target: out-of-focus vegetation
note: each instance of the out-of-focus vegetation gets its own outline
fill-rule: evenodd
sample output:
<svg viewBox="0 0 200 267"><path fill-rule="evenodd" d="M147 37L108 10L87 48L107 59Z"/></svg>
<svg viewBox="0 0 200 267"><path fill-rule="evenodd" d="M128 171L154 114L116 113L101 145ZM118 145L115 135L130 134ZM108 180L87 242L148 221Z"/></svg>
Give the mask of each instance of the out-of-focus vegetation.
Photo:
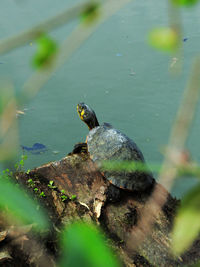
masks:
<svg viewBox="0 0 200 267"><path fill-rule="evenodd" d="M162 28L158 28L154 29L150 32L149 39L150 44L156 48L160 50L172 52L178 48L179 41L179 37L176 31L175 31L171 28L165 27Z"/></svg>
<svg viewBox="0 0 200 267"><path fill-rule="evenodd" d="M198 186L194 188L186 195L182 201L182 204L179 210L175 221L173 233L173 250L174 252L179 254L181 253L189 247L197 236L200 231L200 183Z"/></svg>
<svg viewBox="0 0 200 267"><path fill-rule="evenodd" d="M102 170L113 171L120 171L133 172L135 171L146 172L150 171L154 173L159 173L161 170L161 165L159 164L152 163L148 163L148 167L145 163L140 162L126 161L111 161L107 160L109 161L102 161L101 166ZM177 179L178 177L180 178L185 175L191 176L195 177L200 178L200 167L193 162L189 163L189 164L184 161L182 165L181 163L177 168L178 171L177 175Z"/></svg>
<svg viewBox="0 0 200 267"><path fill-rule="evenodd" d="M181 6L191 6L197 3L199 1L197 0L171 0L173 4L175 4Z"/></svg>
<svg viewBox="0 0 200 267"><path fill-rule="evenodd" d="M7 168L0 174L0 210L4 212L5 216L7 216L8 223L14 223L27 225L28 224L32 224L36 230L43 230L48 229L49 223L44 209L40 205L37 201L33 200L23 189L19 187L19 184L12 182L13 172ZM22 155L22 159L19 162L15 164L16 171L22 171L24 166L24 162L27 157Z"/></svg>
<svg viewBox="0 0 200 267"><path fill-rule="evenodd" d="M67 227L63 231L61 238L62 255L60 265L60 267L80 266L85 267L102 267L100 266L109 267L116 267L120 266L115 256L112 254L108 244L106 246L106 240L97 228L93 225L88 225L82 222L77 222L72 225Z"/></svg>
<svg viewBox="0 0 200 267"><path fill-rule="evenodd" d="M40 205L40 204L35 201L33 201L31 197L16 184L12 182L8 174L5 173L0 175L0 208L2 212L3 210L5 215L10 215L6 218L8 218L8 222L12 222L25 225L29 224L33 224L36 230L43 230L48 228L48 221L44 209Z"/></svg>
<svg viewBox="0 0 200 267"><path fill-rule="evenodd" d="M99 15L99 10L100 4L98 3L92 2L94 3L90 5L81 16L82 21L87 24L88 23L93 23L100 14Z"/></svg>
<svg viewBox="0 0 200 267"><path fill-rule="evenodd" d="M18 128L16 119L17 105L30 101L57 68L61 66L69 57L96 29L99 25L126 4L130 2L129 0L111 0L107 1L88 1L77 5L26 31L4 40L0 41L0 54L7 52L36 39L38 49L33 57L34 66L37 68L35 74L26 81L20 95L16 98L11 85L0 85L1 94L0 101L0 161L6 165L16 155L16 151L18 144ZM115 258L105 244L105 240L99 232L94 227L79 223L66 227L61 234L63 255L59 266L119 266ZM48 221L42 208L37 202L33 201L31 197L23 190L12 181L13 173L7 168L0 176L0 208L5 215L9 222L10 219L22 224L34 224L38 230L48 228ZM190 246L192 242L198 235L200 228L200 185L190 192L185 198L179 211L176 219L172 236L174 253L181 253ZM179 160L187 136L194 112L192 112L191 116L183 125L179 126L178 131L172 131L172 138L174 141L183 136L183 142L177 146L169 148L170 153L166 153L168 158L167 163L164 167L154 166L149 166L159 172L161 168L162 177L167 177L173 181L182 167L182 171L184 174L184 165L181 165ZM157 49L172 52L178 50L181 46L181 32L178 26L181 22L175 23L171 20L171 25L163 28L158 27L152 30L149 36L149 41L151 45ZM80 20L80 24L62 44L56 44L49 36L50 31L78 17ZM183 6L191 6L198 2L197 0L169 0L170 5L175 8ZM191 86L197 88L199 93L200 82L198 76L200 77L198 60L196 66L196 74L193 70L191 77L195 76ZM139 170L143 170L144 166L135 165L128 166L126 162L124 166L109 166L112 168L131 170L135 169ZM188 165L189 173L199 176L199 168L196 166ZM174 168L177 170L170 176L166 175L167 171ZM190 106L191 95L189 93L189 107L194 111L196 106ZM198 100L198 92L194 98ZM179 114L185 112L180 109ZM46 72L43 71L46 66L47 68ZM51 184L49 186L53 187L55 185ZM65 196L63 192L64 201Z"/></svg>
<svg viewBox="0 0 200 267"><path fill-rule="evenodd" d="M52 64L53 64L53 57L57 49L57 46L55 41L54 41L49 37L45 35L42 35L37 41L38 46L36 54L34 55L33 62L34 67L38 68L47 66L47 67Z"/></svg>

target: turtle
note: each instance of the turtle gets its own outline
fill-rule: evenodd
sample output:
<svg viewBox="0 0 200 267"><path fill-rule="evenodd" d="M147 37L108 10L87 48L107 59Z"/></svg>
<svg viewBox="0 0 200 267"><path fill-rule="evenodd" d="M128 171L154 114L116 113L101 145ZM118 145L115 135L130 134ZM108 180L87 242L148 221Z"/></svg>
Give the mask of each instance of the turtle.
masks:
<svg viewBox="0 0 200 267"><path fill-rule="evenodd" d="M145 163L144 157L141 151L133 140L132 140L119 130L115 129L112 125L108 123L104 123L100 125L95 114L94 110L84 103L82 102L77 105L77 111L80 118L89 128L89 133L86 139L86 143L79 143L74 146L73 153L87 152L92 160L94 161L101 170L101 165L102 161L133 161ZM104 171L102 172L104 176L110 183L119 188L131 191L144 191L151 187L154 183L154 179L150 171L141 172L137 171L125 171L127 170L119 171Z"/></svg>

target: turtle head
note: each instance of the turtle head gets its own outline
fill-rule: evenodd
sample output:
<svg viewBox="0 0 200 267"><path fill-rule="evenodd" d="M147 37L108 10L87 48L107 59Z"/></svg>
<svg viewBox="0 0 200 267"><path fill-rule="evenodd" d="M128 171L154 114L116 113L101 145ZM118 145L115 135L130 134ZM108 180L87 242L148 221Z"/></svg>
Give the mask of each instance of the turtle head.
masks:
<svg viewBox="0 0 200 267"><path fill-rule="evenodd" d="M97 120L95 112L87 105L84 103L79 103L77 106L77 111L79 116L83 122L85 122L90 130L98 126L99 126L98 120Z"/></svg>

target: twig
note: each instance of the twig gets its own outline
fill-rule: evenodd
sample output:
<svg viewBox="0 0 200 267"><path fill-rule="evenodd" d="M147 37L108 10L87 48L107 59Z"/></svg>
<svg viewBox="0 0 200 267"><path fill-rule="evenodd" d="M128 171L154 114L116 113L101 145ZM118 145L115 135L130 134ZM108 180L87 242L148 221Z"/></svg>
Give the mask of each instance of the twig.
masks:
<svg viewBox="0 0 200 267"><path fill-rule="evenodd" d="M14 96L14 91L12 87L12 85L6 84L3 90L1 87L1 93L3 98L4 96L6 100L3 100L7 103L3 109L1 113L0 111L0 161L5 161L15 156L16 154L17 149L18 145L18 127L16 117L16 100Z"/></svg>
<svg viewBox="0 0 200 267"><path fill-rule="evenodd" d="M65 63L68 58L82 45L82 43L88 39L92 33L94 33L99 26L113 14L115 13L126 4L130 2L130 0L109 0L100 8L101 16L97 17L93 23L88 24L80 23L70 35L62 44L59 50L55 56L54 61L51 67L45 69L41 69L32 75L24 85L22 92L22 102L26 102L33 98L40 89L50 78L53 72L54 72Z"/></svg>
<svg viewBox="0 0 200 267"><path fill-rule="evenodd" d="M65 10L61 13L54 16L48 19L32 28L18 34L14 36L12 36L4 40L0 41L0 54L5 53L38 38L42 34L45 32L48 32L63 25L67 23L73 19L79 16L91 6L94 3L90 0L83 3L80 3L72 7Z"/></svg>

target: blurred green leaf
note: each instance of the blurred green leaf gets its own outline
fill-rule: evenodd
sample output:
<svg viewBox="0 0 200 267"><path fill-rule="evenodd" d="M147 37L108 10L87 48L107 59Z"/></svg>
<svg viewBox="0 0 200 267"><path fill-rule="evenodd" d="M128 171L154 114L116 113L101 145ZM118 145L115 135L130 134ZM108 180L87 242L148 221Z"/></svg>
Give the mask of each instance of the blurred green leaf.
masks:
<svg viewBox="0 0 200 267"><path fill-rule="evenodd" d="M138 171L143 171L141 172L149 171L150 168L152 170L150 171L159 172L161 168L161 165L157 164L148 164L148 167L145 163L138 161L119 161L111 160L101 161L101 168L102 170L113 171L125 171L129 172Z"/></svg>
<svg viewBox="0 0 200 267"><path fill-rule="evenodd" d="M81 16L81 20L85 23L91 23L98 17L99 13L99 4L97 3L91 3L85 10Z"/></svg>
<svg viewBox="0 0 200 267"><path fill-rule="evenodd" d="M179 40L178 34L172 29L167 27L163 27L161 28L156 28L151 31L149 35L149 41L150 45L157 49L164 51L171 52L175 50L178 46Z"/></svg>
<svg viewBox="0 0 200 267"><path fill-rule="evenodd" d="M51 64L53 57L53 56L57 50L57 46L56 42L46 35L44 35L37 40L38 46L37 52L33 58L33 65L37 68L41 67L45 67Z"/></svg>
<svg viewBox="0 0 200 267"><path fill-rule="evenodd" d="M145 163L138 161L130 161L110 160L106 160L101 162L101 169L104 171L122 171L131 172L136 171L147 172L150 170L156 173L160 172L161 168L161 164L152 163L148 163L148 165ZM190 164L189 164L177 166L178 170L177 178L185 175L190 176L194 176L198 178L200 178L200 165L199 167L196 163L192 163Z"/></svg>
<svg viewBox="0 0 200 267"><path fill-rule="evenodd" d="M16 219L16 222L19 222L25 224L36 224L36 229L41 230L39 229L44 229L48 227L48 222L44 212L41 207L38 211L37 205L38 207L38 203L34 201L21 189L11 182L9 176L6 180L4 175L0 175L0 209L3 210Z"/></svg>
<svg viewBox="0 0 200 267"><path fill-rule="evenodd" d="M62 256L61 260L60 267L100 267L118 267L120 266L115 256L111 252L110 248L106 244L106 242L99 230L94 226L79 222L77 222L69 226L65 229L62 234Z"/></svg>
<svg viewBox="0 0 200 267"><path fill-rule="evenodd" d="M191 6L197 3L199 1L197 0L171 0L172 2L173 3L177 5L184 6Z"/></svg>
<svg viewBox="0 0 200 267"><path fill-rule="evenodd" d="M176 217L172 234L172 247L173 251L177 254L181 254L184 251L189 248L189 247L192 243L199 233L200 229L200 183L199 185L192 189L183 199L182 204L180 208Z"/></svg>

